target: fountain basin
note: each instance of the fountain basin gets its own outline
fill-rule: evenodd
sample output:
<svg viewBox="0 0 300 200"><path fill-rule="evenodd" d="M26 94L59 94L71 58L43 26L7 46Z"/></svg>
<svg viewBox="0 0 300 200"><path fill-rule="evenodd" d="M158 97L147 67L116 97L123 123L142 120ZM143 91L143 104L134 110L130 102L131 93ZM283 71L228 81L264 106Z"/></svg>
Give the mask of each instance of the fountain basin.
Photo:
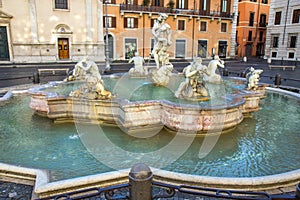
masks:
<svg viewBox="0 0 300 200"><path fill-rule="evenodd" d="M56 123L70 122L74 122L98 124L113 124L118 125L124 130L131 132L150 130L164 126L168 129L174 131L179 131L188 134L200 134L213 133L227 130L233 128L241 122L244 116L252 112L259 110L259 100L264 97L265 86L262 84L256 92L244 90L240 90L237 94L228 94L220 98L220 103L211 102L210 104L180 102L174 102L163 99L155 100L132 101L118 97L111 100L92 100L81 98L76 98L45 91L45 88L53 87L60 83L53 82L48 84L33 88L29 90L31 97L30 106L38 114L53 119Z"/></svg>

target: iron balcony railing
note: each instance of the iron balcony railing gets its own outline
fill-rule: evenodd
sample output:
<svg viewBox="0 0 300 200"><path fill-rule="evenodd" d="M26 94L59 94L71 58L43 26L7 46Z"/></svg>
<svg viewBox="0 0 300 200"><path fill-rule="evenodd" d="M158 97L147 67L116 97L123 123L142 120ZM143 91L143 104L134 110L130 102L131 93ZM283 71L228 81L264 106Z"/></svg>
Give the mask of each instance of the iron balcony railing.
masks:
<svg viewBox="0 0 300 200"><path fill-rule="evenodd" d="M164 13L176 14L185 15L194 15L198 16L215 17L231 18L231 20L234 16L234 14L233 13L214 11L195 10L183 9L172 9L167 7L155 6L146 6L127 4L120 4L120 11L122 12L126 11L127 12L145 12Z"/></svg>

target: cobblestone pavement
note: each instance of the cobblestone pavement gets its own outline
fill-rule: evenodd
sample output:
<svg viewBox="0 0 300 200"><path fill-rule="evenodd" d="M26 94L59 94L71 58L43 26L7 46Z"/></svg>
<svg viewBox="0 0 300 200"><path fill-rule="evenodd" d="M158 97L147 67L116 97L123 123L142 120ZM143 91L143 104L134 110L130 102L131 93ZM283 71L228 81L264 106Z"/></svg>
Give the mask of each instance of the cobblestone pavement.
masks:
<svg viewBox="0 0 300 200"><path fill-rule="evenodd" d="M32 195L33 187L33 186L26 185L22 184L12 183L13 182L0 181L0 200L30 200Z"/></svg>

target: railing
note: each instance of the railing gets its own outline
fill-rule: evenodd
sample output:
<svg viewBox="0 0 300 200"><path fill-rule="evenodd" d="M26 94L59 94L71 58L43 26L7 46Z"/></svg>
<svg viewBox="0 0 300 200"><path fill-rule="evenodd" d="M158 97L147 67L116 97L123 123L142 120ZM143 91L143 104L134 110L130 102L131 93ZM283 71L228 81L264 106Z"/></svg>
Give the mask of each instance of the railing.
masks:
<svg viewBox="0 0 300 200"><path fill-rule="evenodd" d="M128 199L132 200L171 199L198 199L204 197L210 197L216 199L233 199L256 200L271 200L288 199L295 200L300 198L300 183L296 185L295 195L284 194L272 195L265 192L255 192L232 190L228 190L209 188L192 186L182 185L175 185L154 181L152 179L153 175L149 167L143 164L137 164L131 168L129 175L129 183L112 186L104 188L92 188L70 192L54 196L38 199L41 200L46 200L50 199L59 200L66 199L70 200L81 199Z"/></svg>
<svg viewBox="0 0 300 200"><path fill-rule="evenodd" d="M148 12L167 13L177 14L186 15L207 16L212 17L216 17L233 18L234 16L234 14L224 12L214 11L193 10L183 9L173 9L165 7L155 6L145 6L126 4L120 4L120 11L124 11L143 12Z"/></svg>

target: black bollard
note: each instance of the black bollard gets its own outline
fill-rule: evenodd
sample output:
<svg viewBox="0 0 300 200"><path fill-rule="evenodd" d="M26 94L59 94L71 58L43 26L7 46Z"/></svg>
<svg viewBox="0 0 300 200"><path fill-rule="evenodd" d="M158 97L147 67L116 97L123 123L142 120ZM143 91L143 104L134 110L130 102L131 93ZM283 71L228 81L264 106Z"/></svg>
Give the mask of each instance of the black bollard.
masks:
<svg viewBox="0 0 300 200"><path fill-rule="evenodd" d="M299 182L296 186L296 198L300 199L300 184Z"/></svg>
<svg viewBox="0 0 300 200"><path fill-rule="evenodd" d="M151 200L152 198L152 179L153 175L151 170L147 165L139 163L139 164L134 165L131 169L129 174L129 178L130 192L129 190L130 196L130 200Z"/></svg>
<svg viewBox="0 0 300 200"><path fill-rule="evenodd" d="M246 71L243 71L240 76L243 78L246 78Z"/></svg>
<svg viewBox="0 0 300 200"><path fill-rule="evenodd" d="M275 86L277 86L277 87L281 85L281 75L277 73L275 77L274 83L275 81Z"/></svg>
<svg viewBox="0 0 300 200"><path fill-rule="evenodd" d="M39 73L38 72L34 72L33 75L33 83L36 84L40 83Z"/></svg>
<svg viewBox="0 0 300 200"><path fill-rule="evenodd" d="M229 76L229 72L227 68L224 68L223 71L223 76Z"/></svg>

